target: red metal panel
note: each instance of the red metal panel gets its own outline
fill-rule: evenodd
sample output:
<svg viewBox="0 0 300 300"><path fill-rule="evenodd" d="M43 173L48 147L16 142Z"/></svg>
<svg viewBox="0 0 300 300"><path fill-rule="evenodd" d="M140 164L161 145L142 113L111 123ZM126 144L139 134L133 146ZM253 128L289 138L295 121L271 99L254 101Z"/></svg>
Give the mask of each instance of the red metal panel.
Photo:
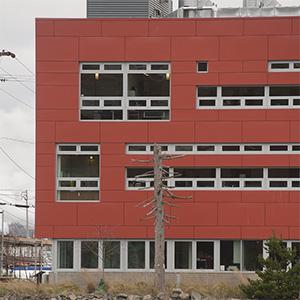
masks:
<svg viewBox="0 0 300 300"><path fill-rule="evenodd" d="M268 52L269 60L295 60L300 59L300 49L299 36L286 35L286 36L282 35L280 36L270 36L269 39L269 48L268 46L269 51Z"/></svg>
<svg viewBox="0 0 300 300"><path fill-rule="evenodd" d="M54 34L54 21L52 20L47 20L37 19L36 22L36 35L39 36L53 36Z"/></svg>
<svg viewBox="0 0 300 300"><path fill-rule="evenodd" d="M148 22L144 20L133 20L135 19L127 20L121 20L119 19L115 20L103 19L102 22L102 35L105 36L109 37L120 36L147 36L148 34Z"/></svg>
<svg viewBox="0 0 300 300"><path fill-rule="evenodd" d="M154 20L150 22L149 23L149 36L191 36L195 35L196 29L196 22L192 20L186 20L182 19L180 23L176 20Z"/></svg>
<svg viewBox="0 0 300 300"><path fill-rule="evenodd" d="M197 35L204 36L215 36L238 35L242 35L243 31L243 20L239 19L230 19L226 20L222 19L202 19L198 20L197 21Z"/></svg>
<svg viewBox="0 0 300 300"><path fill-rule="evenodd" d="M257 18L253 19L246 19L244 22L244 34L247 35L274 35L291 34L292 26L292 22L291 18Z"/></svg>
<svg viewBox="0 0 300 300"><path fill-rule="evenodd" d="M300 205L295 203L285 203L283 204L280 203L276 204L266 204L266 219L265 224L271 226L300 226Z"/></svg>
<svg viewBox="0 0 300 300"><path fill-rule="evenodd" d="M73 35L82 36L100 36L101 34L101 23L100 21L84 19L80 20L74 20L70 19L68 20L55 20L54 27L55 32L55 36L75 36Z"/></svg>

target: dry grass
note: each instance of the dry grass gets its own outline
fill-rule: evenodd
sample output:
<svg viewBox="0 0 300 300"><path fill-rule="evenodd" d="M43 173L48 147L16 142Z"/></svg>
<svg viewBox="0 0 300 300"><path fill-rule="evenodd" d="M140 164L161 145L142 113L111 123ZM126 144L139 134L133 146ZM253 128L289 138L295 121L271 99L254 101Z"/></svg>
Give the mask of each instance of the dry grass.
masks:
<svg viewBox="0 0 300 300"><path fill-rule="evenodd" d="M72 284L65 284L57 285L45 284L37 285L33 282L21 280L10 280L7 282L0 282L0 296L14 295L17 296L51 296L62 295L62 294L66 295L72 293L77 294L80 292L78 288Z"/></svg>

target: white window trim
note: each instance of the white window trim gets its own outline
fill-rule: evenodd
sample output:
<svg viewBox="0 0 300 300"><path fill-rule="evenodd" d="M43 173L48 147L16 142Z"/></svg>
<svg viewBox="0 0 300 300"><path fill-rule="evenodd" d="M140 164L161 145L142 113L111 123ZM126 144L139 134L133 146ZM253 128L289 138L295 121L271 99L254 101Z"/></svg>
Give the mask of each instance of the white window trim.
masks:
<svg viewBox="0 0 300 300"><path fill-rule="evenodd" d="M151 97L133 97L128 95L128 74L142 74L146 73L157 74L170 74L171 70L170 69L171 67L169 62L134 62L126 63L122 62L116 63L117 62L111 63L106 62L88 63L82 62L80 65L80 74L95 74L101 72L101 73L118 74L123 74L123 96L112 97L90 96L81 96L80 92L81 84L79 84L80 103L79 104L79 120L82 122L153 122L169 122L171 119L171 110L170 106L171 92L171 83L170 86L170 96L168 97L155 96ZM81 119L81 110L104 110L102 111L121 110L124 118L116 120L112 119L105 120L101 119L89 120ZM132 120L128 120L128 111L135 110L157 111L168 110L169 112L169 119L154 119ZM104 106L104 100L121 100L121 106ZM131 100L146 100L146 106L130 106L129 104ZM83 106L83 100L99 100L99 106ZM99 70L83 70L82 66L89 64L99 64ZM168 101L168 105L164 106L151 106L153 100L164 100ZM121 65L121 70L104 70L104 66L108 64ZM133 65L146 65L146 70L130 70L128 66ZM168 65L168 70L152 70L151 65Z"/></svg>
<svg viewBox="0 0 300 300"><path fill-rule="evenodd" d="M241 155L239 154L248 155L270 155L283 154L290 155L294 154L298 155L300 154L300 150L292 150L294 146L300 146L300 143L272 143L268 144L264 143L251 143L247 144L241 143L219 144L210 144L206 143L202 144L198 143L196 144L190 143L192 144L159 144L162 146L167 146L169 151L162 151L163 153L170 154L180 154L203 155L217 155L215 154L230 155L234 154ZM141 144L135 143L133 144L126 144L125 153L129 155L146 155L153 154L153 151L151 151L151 147L154 144ZM198 151L196 146L214 146L214 151ZM239 146L241 150L237 151L224 151L222 146ZM287 151L271 151L270 148L272 146L287 146ZM247 146L261 146L263 150L259 151L246 151L245 148ZM176 146L192 146L192 151L176 151ZM132 146L143 146L147 149L144 151L133 151L128 148Z"/></svg>
<svg viewBox="0 0 300 300"><path fill-rule="evenodd" d="M294 105L293 102L295 100L300 100L300 96L269 96L269 86L264 86L264 96L244 96L222 97L222 86L217 86L217 97L198 97L198 88L202 86L197 86L196 93L196 109L204 109L208 110L221 109L236 109L234 110L243 109L279 109L290 108L299 109L300 105ZM240 105L228 105L224 106L223 103L226 100L240 100ZM200 105L200 100L215 100L215 106L204 105ZM262 100L262 105L246 105L246 100ZM272 100L287 100L288 104L286 105L271 105Z"/></svg>
<svg viewBox="0 0 300 300"><path fill-rule="evenodd" d="M288 60L286 61L269 61L268 64L268 72L300 72L300 68L294 68L294 63L300 63L300 61L298 60L294 60L292 61ZM274 63L285 63L289 64L288 68L284 69L285 68L279 69L281 68L275 69L277 68L272 68L272 64Z"/></svg>
<svg viewBox="0 0 300 300"><path fill-rule="evenodd" d="M100 200L100 170L101 170L100 166L101 162L100 149L100 144L77 144L71 143L73 144L57 144L56 147L56 202L78 203L99 202ZM62 155L99 155L99 177L61 177L57 175L60 169L60 163L59 156ZM58 191L99 191L99 200L62 200L58 199ZM60 187L59 185L61 181L75 181L75 186L71 187ZM89 181L98 183L96 187L81 187L80 184L83 181ZM99 150L95 151L82 151L80 146L97 146ZM77 149L74 151L64 151L60 150L60 146L73 146Z"/></svg>

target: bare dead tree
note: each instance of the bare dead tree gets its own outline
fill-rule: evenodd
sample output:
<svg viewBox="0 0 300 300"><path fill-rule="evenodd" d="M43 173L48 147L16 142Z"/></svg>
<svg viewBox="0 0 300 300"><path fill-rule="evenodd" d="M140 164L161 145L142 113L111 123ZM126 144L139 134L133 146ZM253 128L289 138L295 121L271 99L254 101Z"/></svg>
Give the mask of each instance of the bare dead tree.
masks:
<svg viewBox="0 0 300 300"><path fill-rule="evenodd" d="M192 197L181 197L177 196L170 191L170 187L168 185L168 179L180 176L180 174L174 174L170 175L163 165L164 161L183 157L183 155L171 155L163 154L160 145L154 144L153 155L153 159L147 160L134 160L137 162L148 163L153 161L153 171L149 171L135 177L136 182L140 181L144 178L153 175L154 179L154 196L138 204L138 206L149 207L149 210L146 215L145 219L154 219L155 233L155 257L154 261L155 271L155 285L158 290L159 291L165 294L165 223L170 224L171 220L176 218L165 213L165 206L175 206L171 201L175 199L189 199Z"/></svg>

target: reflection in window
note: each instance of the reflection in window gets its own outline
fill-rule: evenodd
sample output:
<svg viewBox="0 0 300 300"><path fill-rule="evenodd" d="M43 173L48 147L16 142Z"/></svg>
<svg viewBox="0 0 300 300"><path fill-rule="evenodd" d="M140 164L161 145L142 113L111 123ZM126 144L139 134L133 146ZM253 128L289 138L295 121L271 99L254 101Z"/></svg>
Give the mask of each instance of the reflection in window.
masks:
<svg viewBox="0 0 300 300"><path fill-rule="evenodd" d="M96 241L82 241L81 244L81 268L89 268L87 269L94 268L92 269L98 268L98 253L99 255L98 248L98 242Z"/></svg>
<svg viewBox="0 0 300 300"><path fill-rule="evenodd" d="M175 269L191 269L192 267L192 242L175 242Z"/></svg>
<svg viewBox="0 0 300 300"><path fill-rule="evenodd" d="M196 268L199 269L213 269L214 267L214 242L197 242L196 263Z"/></svg>
<svg viewBox="0 0 300 300"><path fill-rule="evenodd" d="M58 268L61 269L72 269L73 267L73 248L74 246L73 241L59 241L57 242L58 252Z"/></svg>
<svg viewBox="0 0 300 300"><path fill-rule="evenodd" d="M240 270L240 241L221 240L220 243L220 270L223 271L235 271Z"/></svg>
<svg viewBox="0 0 300 300"><path fill-rule="evenodd" d="M119 269L120 267L120 241L104 241L103 244L103 267L106 269Z"/></svg>
<svg viewBox="0 0 300 300"><path fill-rule="evenodd" d="M262 267L259 261L259 257L262 257L263 253L263 242L261 241L243 241L243 270L250 271L260 270Z"/></svg>
<svg viewBox="0 0 300 300"><path fill-rule="evenodd" d="M128 242L128 268L131 269L144 269L145 267L145 242L141 241L132 241Z"/></svg>

